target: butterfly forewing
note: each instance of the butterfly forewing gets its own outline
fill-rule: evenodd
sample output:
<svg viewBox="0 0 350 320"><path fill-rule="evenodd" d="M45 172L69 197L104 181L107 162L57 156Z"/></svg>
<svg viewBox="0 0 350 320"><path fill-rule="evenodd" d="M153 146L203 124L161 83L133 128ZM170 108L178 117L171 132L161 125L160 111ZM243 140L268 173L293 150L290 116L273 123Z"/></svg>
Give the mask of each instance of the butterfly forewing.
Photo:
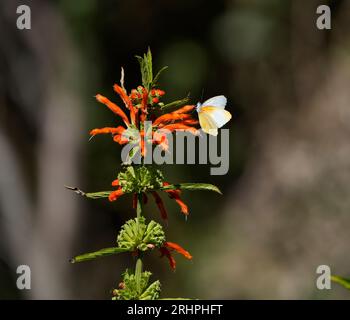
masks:
<svg viewBox="0 0 350 320"><path fill-rule="evenodd" d="M202 107L206 106L210 106L224 109L226 105L227 101L227 99L225 96L221 95L219 95L211 98L205 101L202 105Z"/></svg>

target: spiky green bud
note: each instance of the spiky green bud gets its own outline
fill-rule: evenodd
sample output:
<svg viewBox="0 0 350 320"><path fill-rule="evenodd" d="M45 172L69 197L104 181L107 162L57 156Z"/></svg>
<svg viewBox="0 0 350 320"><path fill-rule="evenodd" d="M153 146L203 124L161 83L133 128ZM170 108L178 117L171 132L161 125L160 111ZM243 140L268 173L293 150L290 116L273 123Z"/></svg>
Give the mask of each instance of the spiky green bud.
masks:
<svg viewBox="0 0 350 320"><path fill-rule="evenodd" d="M150 221L150 223L146 224L144 216L139 218L129 220L123 225L117 239L118 247L121 248L126 249L129 251L134 251L136 250L145 251L149 249L153 246L158 248L162 246L165 241L165 235L162 226L154 221Z"/></svg>
<svg viewBox="0 0 350 320"><path fill-rule="evenodd" d="M118 177L119 183L124 193L136 193L147 192L147 191L160 189L163 185L163 181L164 179L162 174L160 170L149 167L144 166L136 167L128 166L124 172L119 172Z"/></svg>

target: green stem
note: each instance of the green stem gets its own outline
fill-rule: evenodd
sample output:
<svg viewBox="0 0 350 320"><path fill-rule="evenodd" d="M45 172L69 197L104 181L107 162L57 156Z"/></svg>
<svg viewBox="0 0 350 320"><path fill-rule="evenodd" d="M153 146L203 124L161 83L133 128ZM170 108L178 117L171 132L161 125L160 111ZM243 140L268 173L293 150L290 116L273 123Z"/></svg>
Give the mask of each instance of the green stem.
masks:
<svg viewBox="0 0 350 320"><path fill-rule="evenodd" d="M141 257L138 257L136 262L135 271L135 277L137 286L137 290L139 295L142 293L141 290L141 281L142 265L142 261Z"/></svg>
<svg viewBox="0 0 350 320"><path fill-rule="evenodd" d="M138 293L141 294L141 282L142 264L142 260L141 255L139 252L138 257L136 262L135 271L135 276L136 280L137 288ZM141 218L142 212L142 193L138 193L140 194L137 194L137 206L136 210L137 216L137 222L139 228L139 219Z"/></svg>

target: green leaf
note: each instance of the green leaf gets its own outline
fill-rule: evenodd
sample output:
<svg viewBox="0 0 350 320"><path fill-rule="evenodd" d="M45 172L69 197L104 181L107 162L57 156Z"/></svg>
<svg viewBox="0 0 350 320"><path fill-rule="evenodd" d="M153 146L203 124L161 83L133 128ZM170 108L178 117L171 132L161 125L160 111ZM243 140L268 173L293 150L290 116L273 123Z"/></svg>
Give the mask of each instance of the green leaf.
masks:
<svg viewBox="0 0 350 320"><path fill-rule="evenodd" d="M179 100L174 101L170 103L166 104L160 108L162 109L160 110L164 111L166 109L174 108L185 105L185 104L189 102L190 99L188 95L187 97L184 98Z"/></svg>
<svg viewBox="0 0 350 320"><path fill-rule="evenodd" d="M108 198L110 194L113 191L103 191L90 193L86 193L78 188L76 187L65 186L65 188L74 192L80 195L85 197L94 199L103 198Z"/></svg>
<svg viewBox="0 0 350 320"><path fill-rule="evenodd" d="M178 184L173 184L166 186L164 186L160 189L165 190L171 190L175 189L186 190L192 190L190 191L199 190L204 190L218 192L216 193L222 194L222 193L219 188L214 185L205 183L182 183Z"/></svg>
<svg viewBox="0 0 350 320"><path fill-rule="evenodd" d="M161 289L161 285L159 280L158 280L154 282L139 296L139 300L156 300L160 297L159 296Z"/></svg>
<svg viewBox="0 0 350 320"><path fill-rule="evenodd" d="M93 252L80 255L75 257L70 260L71 263L81 262L95 259L101 257L108 256L124 252L127 252L128 250L124 248L112 247L111 248L107 248L103 249Z"/></svg>
<svg viewBox="0 0 350 320"><path fill-rule="evenodd" d="M152 55L150 49L149 47L147 53L142 56L144 57L139 56L135 56L139 62L141 71L142 81L143 86L149 91L150 88L153 82L153 74L152 67L153 69L152 62Z"/></svg>
<svg viewBox="0 0 350 320"><path fill-rule="evenodd" d="M350 278L346 278L338 276L333 275L332 277L331 275L331 279L332 281L341 285L345 288L349 290L350 290Z"/></svg>
<svg viewBox="0 0 350 320"><path fill-rule="evenodd" d="M85 196L88 198L95 199L104 198L108 198L112 191L100 191L102 192L89 193L85 193Z"/></svg>
<svg viewBox="0 0 350 320"><path fill-rule="evenodd" d="M135 56L137 59L140 65L142 79L142 83L145 88L149 91L152 88L156 86L160 76L162 72L166 70L169 66L166 66L160 69L154 78L153 77L153 67L152 56L150 48L149 47L147 53L142 56Z"/></svg>
<svg viewBox="0 0 350 320"><path fill-rule="evenodd" d="M151 87L152 87L156 86L160 76L162 72L166 70L167 68L168 70L168 66L165 66L161 68L156 75L153 80L152 83Z"/></svg>
<svg viewBox="0 0 350 320"><path fill-rule="evenodd" d="M123 289L117 289L115 300L155 300L159 298L161 286L159 281L154 281L149 287L148 285L151 274L152 273L148 271L142 272L138 274L138 280L136 279L136 275L131 272L128 268L122 275L123 281L122 280L123 285Z"/></svg>

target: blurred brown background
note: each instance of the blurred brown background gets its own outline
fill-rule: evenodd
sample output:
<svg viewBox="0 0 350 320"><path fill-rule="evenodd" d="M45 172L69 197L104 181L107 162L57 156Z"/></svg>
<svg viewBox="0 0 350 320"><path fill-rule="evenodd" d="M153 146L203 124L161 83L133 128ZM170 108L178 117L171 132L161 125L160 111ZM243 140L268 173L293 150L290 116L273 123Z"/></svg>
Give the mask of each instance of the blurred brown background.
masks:
<svg viewBox="0 0 350 320"><path fill-rule="evenodd" d="M203 1L195 0L142 1L90 0L25 1L1 0L0 20L0 298L47 299L109 299L109 290L119 282L121 271L135 264L129 256L121 255L73 265L67 260L74 255L114 245L120 225L133 216L130 197L125 197L112 204L104 200L87 200L65 190L64 185L78 186L87 191L107 190L120 168L120 148L107 137L98 137L89 143L88 129L114 124L115 117L92 98L98 92L118 101L111 87L120 78L120 67L125 66L127 87L131 89L140 82L139 68L133 56L151 47L157 68L168 64L169 69L160 80L162 87L167 93L165 101L184 97L190 91L193 103L201 99L202 89L206 98L219 94L227 95L233 119L230 123L230 170L226 176L209 176L209 165L169 165L164 168L168 181L178 182L212 182L223 190L224 196L206 193L185 193L184 197L190 208L190 217L186 223L176 206L164 197L170 213L168 239L181 244L194 255L193 262L184 261L179 256L177 272L171 272L166 261L153 252L144 263L163 284L162 297L233 298L311 299L350 298L350 292L336 285L330 290L318 291L315 285L317 265L328 264L336 274L350 275L349 243L350 239L350 104L350 1L252 0ZM316 26L316 7L321 4L330 4L332 11L332 31L318 30ZM16 267L21 264L30 265L32 272L32 290L20 291L16 288ZM19 4L29 4L32 11L32 30L16 29L16 9ZM153 204L148 204L148 217L159 220L158 212Z"/></svg>

